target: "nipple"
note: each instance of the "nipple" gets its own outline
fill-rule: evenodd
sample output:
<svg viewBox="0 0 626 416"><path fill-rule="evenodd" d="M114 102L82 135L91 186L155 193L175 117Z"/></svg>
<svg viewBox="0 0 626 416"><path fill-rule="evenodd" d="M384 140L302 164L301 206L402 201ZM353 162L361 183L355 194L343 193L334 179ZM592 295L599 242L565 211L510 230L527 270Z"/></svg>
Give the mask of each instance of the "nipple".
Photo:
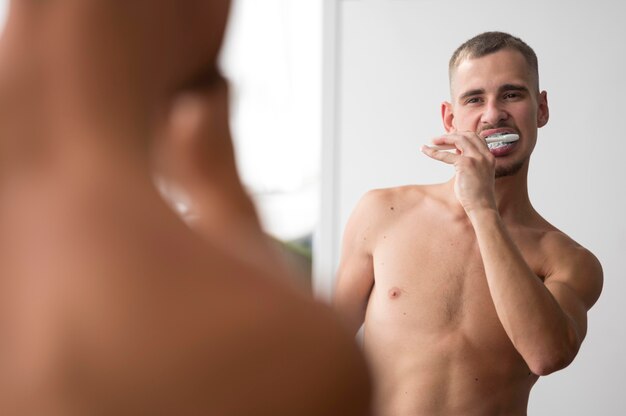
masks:
<svg viewBox="0 0 626 416"><path fill-rule="evenodd" d="M388 293L390 299L395 299L399 297L401 293L401 291L399 288L395 287L394 287L390 289Z"/></svg>

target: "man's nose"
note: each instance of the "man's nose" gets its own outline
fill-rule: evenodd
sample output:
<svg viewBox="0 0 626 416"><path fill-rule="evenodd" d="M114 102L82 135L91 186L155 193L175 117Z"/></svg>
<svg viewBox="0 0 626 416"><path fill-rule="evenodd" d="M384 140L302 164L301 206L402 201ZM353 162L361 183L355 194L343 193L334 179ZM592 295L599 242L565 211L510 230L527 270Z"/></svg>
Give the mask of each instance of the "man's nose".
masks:
<svg viewBox="0 0 626 416"><path fill-rule="evenodd" d="M481 119L482 124L487 124L495 126L504 121L508 118L508 114L503 107L501 103L496 100L489 100L483 108L484 110Z"/></svg>

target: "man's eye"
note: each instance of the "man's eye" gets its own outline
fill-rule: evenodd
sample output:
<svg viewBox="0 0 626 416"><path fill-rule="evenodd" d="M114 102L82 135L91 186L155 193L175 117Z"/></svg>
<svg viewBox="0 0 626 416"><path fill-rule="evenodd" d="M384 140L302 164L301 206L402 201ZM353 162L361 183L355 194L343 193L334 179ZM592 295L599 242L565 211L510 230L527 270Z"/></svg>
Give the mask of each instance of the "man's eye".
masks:
<svg viewBox="0 0 626 416"><path fill-rule="evenodd" d="M504 95L504 99L514 99L519 97L520 95L517 93L510 92L512 93L507 93Z"/></svg>
<svg viewBox="0 0 626 416"><path fill-rule="evenodd" d="M478 103L480 102L480 98L476 97L471 97L473 98L469 98L464 102L467 104L473 104Z"/></svg>

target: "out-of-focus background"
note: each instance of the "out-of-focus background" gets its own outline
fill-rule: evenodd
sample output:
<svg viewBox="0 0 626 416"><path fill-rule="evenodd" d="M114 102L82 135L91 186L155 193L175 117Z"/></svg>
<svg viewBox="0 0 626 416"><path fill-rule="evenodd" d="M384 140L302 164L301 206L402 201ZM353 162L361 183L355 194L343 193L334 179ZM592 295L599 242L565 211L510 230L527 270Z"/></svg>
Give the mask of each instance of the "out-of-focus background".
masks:
<svg viewBox="0 0 626 416"><path fill-rule="evenodd" d="M312 264L312 238L318 223L320 208L320 162L322 115L322 2L294 0L235 0L232 4L231 16L222 53L222 69L231 82L232 102L232 127L240 175L256 205L266 232L282 244L288 255L307 279L306 286L311 286Z"/></svg>
<svg viewBox="0 0 626 416"><path fill-rule="evenodd" d="M330 297L339 257L341 235L346 222L359 197L369 189L413 183L433 183L447 180L453 172L419 154L419 146L442 131L438 105L448 98L447 62L455 47L473 35L489 30L505 30L526 40L538 53L541 87L547 90L552 116L547 126L541 129L529 176L530 198L540 213L598 256L605 270L604 294L589 316L589 334L576 360L569 368L539 380L530 397L529 415L626 415L622 375L626 373L626 301L626 231L623 156L626 152L626 139L621 138L622 100L626 95L625 3L608 0L583 1L497 0L318 0L235 0L222 58L223 70L232 83L232 125L240 173L256 204L267 232L286 244L305 270L310 271L312 250L313 288L320 298ZM0 0L0 25L4 19L7 0Z"/></svg>
<svg viewBox="0 0 626 416"><path fill-rule="evenodd" d="M305 285L310 285L312 238L319 216L322 73L322 2L294 0L234 0L232 4L231 14L221 58L222 69L231 83L231 123L237 156L239 172L248 191L252 196L266 231L287 249L287 253L308 279ZM4 26L9 0L0 0L0 27ZM181 211L186 210L182 203L177 204Z"/></svg>
<svg viewBox="0 0 626 416"><path fill-rule="evenodd" d="M321 132L322 56L322 6L320 2L292 0L235 0L233 6L222 57L222 68L232 84L233 130L241 177L254 198L267 231L276 238L287 241L310 240L318 215Z"/></svg>

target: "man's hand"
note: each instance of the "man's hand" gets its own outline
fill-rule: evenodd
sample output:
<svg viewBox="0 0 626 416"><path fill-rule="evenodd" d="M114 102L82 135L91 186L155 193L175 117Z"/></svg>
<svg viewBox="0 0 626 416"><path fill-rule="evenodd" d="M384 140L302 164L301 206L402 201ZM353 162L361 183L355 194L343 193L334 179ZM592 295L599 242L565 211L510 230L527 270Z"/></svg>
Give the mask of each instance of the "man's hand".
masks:
<svg viewBox="0 0 626 416"><path fill-rule="evenodd" d="M221 78L204 85L181 92L172 102L169 117L161 128L153 152L154 172L161 186L165 187L166 199L174 199L173 204L183 202L187 209L185 213L189 220L201 220L203 227L226 226L232 220L238 223L243 221L256 229L259 229L256 213L238 177L228 121L228 90L226 82Z"/></svg>
<svg viewBox="0 0 626 416"><path fill-rule="evenodd" d="M165 125L160 128L154 151L156 172L158 176L172 185L179 187L192 194L206 192L207 188L213 188L221 180L220 175L224 170L233 168L234 162L228 120L228 92L226 82L222 81L211 87L182 92L172 100L171 107Z"/></svg>
<svg viewBox="0 0 626 416"><path fill-rule="evenodd" d="M161 129L153 151L153 165L155 177L164 197L182 216L185 221L199 236L218 244L238 256L240 260L278 276L291 277L296 273L285 260L282 251L263 231L254 206L238 176L228 120L228 88L225 80L218 79L182 92L171 104L170 113Z"/></svg>
<svg viewBox="0 0 626 416"><path fill-rule="evenodd" d="M496 209L495 196L495 158L490 152L484 140L473 132L456 132L435 138L431 141L435 146L422 146L421 151L431 158L454 166L456 171L455 182L455 195L468 214L478 209ZM457 149L454 153L447 150L451 149Z"/></svg>

